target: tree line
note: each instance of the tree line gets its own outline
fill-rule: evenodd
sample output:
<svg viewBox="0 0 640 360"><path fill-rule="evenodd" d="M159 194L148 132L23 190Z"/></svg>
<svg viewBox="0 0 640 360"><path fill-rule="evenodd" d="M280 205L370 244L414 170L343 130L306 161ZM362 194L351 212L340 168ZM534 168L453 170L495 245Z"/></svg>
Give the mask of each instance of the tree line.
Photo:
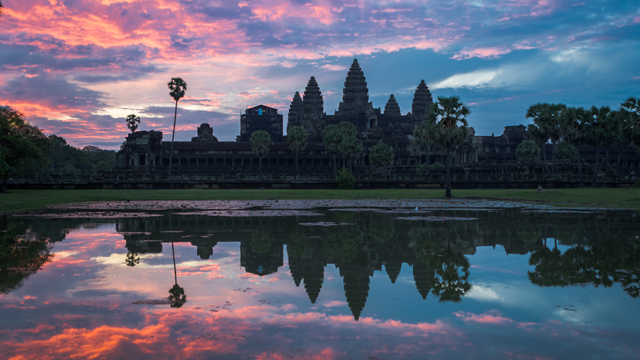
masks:
<svg viewBox="0 0 640 360"><path fill-rule="evenodd" d="M110 171L115 165L115 151L103 150L93 146L86 146L81 149L70 146L63 137L54 134L46 136L37 126L32 125L24 119L24 115L8 106L0 107L0 192L4 191L9 178L26 175L61 175L66 176L89 175L96 175L103 171Z"/></svg>
<svg viewBox="0 0 640 360"><path fill-rule="evenodd" d="M622 153L630 146L640 148L640 99L630 97L623 102L618 110L613 110L606 106L600 107L592 106L589 110L582 107L572 107L562 104L540 103L531 105L526 112L526 117L534 121L527 128L533 140L523 141L516 150L516 157L527 159L538 159L541 151L546 173L556 174L556 157L577 158L580 187L585 185L583 174L580 146L586 144L596 149L591 187L595 187L597 183L597 174L601 152L606 152L605 162L606 167L610 167L609 156L609 151L613 149L619 153L615 168L616 173L620 174ZM552 145L552 170L548 168L547 152L539 149L550 141Z"/></svg>

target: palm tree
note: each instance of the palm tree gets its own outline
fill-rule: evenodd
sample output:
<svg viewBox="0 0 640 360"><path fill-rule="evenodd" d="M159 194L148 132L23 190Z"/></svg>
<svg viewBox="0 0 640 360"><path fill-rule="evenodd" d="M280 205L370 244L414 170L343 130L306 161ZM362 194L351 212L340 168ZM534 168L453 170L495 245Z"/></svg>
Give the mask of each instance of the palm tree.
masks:
<svg viewBox="0 0 640 360"><path fill-rule="evenodd" d="M182 78L178 77L176 78L172 78L168 85L170 92L170 96L174 99L176 103L175 108L173 128L171 146L169 166L169 175L171 174L172 160L175 131L177 115L177 109L178 101L184 96L187 89L187 84Z"/></svg>
<svg viewBox="0 0 640 360"><path fill-rule="evenodd" d="M140 117L134 114L131 114L126 117L127 126L131 131L133 134L139 126L140 121Z"/></svg>
<svg viewBox="0 0 640 360"><path fill-rule="evenodd" d="M567 106L560 104L538 103L529 107L526 114L526 118L532 118L534 122L538 127L551 141L553 145L553 173L556 174L556 142L560 139L562 134L561 132L560 119L562 112Z"/></svg>
<svg viewBox="0 0 640 360"><path fill-rule="evenodd" d="M353 139L347 139L350 137L356 137L357 133L357 129L353 123L346 121L342 121L337 125L342 135L341 141L339 147L340 151L343 156L343 168L347 167L346 166L346 159L349 154L349 146L345 142L353 143Z"/></svg>
<svg viewBox="0 0 640 360"><path fill-rule="evenodd" d="M252 146L252 150L259 159L259 163L260 177L261 180L262 168L261 163L262 159L269 151L269 147L271 143L271 138L268 132L263 130L258 130L253 132L251 136L250 141Z"/></svg>
<svg viewBox="0 0 640 360"><path fill-rule="evenodd" d="M627 138L636 148L640 148L640 98L628 97L621 105L621 112L625 115L627 124L624 128L625 138Z"/></svg>
<svg viewBox="0 0 640 360"><path fill-rule="evenodd" d="M607 117L612 116L610 108L605 106L598 108L593 106L590 111L586 129L587 139L587 143L596 148L596 154L594 164L593 177L591 187L596 187L597 183L598 160L601 148L606 140L606 127Z"/></svg>
<svg viewBox="0 0 640 360"><path fill-rule="evenodd" d="M169 296L170 306L173 308L179 308L183 306L187 301L187 297L183 288L178 285L177 280L177 271L175 259L175 254L174 245L173 241L171 242L173 259L174 269L174 281L175 279L174 285L169 291L170 295Z"/></svg>
<svg viewBox="0 0 640 360"><path fill-rule="evenodd" d="M337 172L336 159L336 155L340 150L340 144L342 141L342 133L337 125L328 125L322 131L321 135L324 146L326 151L333 156L334 169L333 173L336 174Z"/></svg>
<svg viewBox="0 0 640 360"><path fill-rule="evenodd" d="M450 199L451 195L451 151L453 147L457 146L467 138L468 132L468 124L466 117L471 111L463 104L458 96L452 96L450 97L438 97L438 102L434 103L430 115L430 121L435 125L434 137L435 143L445 148L447 156L446 173L446 189L445 196Z"/></svg>
<svg viewBox="0 0 640 360"><path fill-rule="evenodd" d="M579 187L585 187L583 176L581 155L580 150L580 145L584 144L587 140L586 135L586 129L588 117L588 112L583 108L568 107L564 109L560 120L564 141L576 147L577 151L577 156L579 179Z"/></svg>
<svg viewBox="0 0 640 360"><path fill-rule="evenodd" d="M287 140L289 144L290 149L295 153L296 159L296 173L298 173L298 157L300 152L304 151L308 144L308 139L309 135L307 131L301 126L294 126L287 130Z"/></svg>
<svg viewBox="0 0 640 360"><path fill-rule="evenodd" d="M428 167L429 164L429 156L428 152L431 145L433 145L434 139L434 127L432 123L428 122L424 122L417 126L413 133L416 143L420 149L420 150L424 152L426 157L425 162Z"/></svg>
<svg viewBox="0 0 640 360"><path fill-rule="evenodd" d="M343 140L340 144L340 150L343 154L349 161L350 169L353 170L353 160L358 157L361 153L363 149L363 145L356 136L352 136L343 136Z"/></svg>

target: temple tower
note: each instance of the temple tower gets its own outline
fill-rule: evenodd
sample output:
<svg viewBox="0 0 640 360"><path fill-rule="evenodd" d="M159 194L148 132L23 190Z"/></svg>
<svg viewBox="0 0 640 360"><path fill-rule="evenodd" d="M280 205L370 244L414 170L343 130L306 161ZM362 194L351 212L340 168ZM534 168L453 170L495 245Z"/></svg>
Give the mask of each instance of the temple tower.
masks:
<svg viewBox="0 0 640 360"><path fill-rule="evenodd" d="M367 83L364 74L359 65L357 59L354 60L345 80L343 91L343 98L339 106L338 112L345 113L356 111L363 109L368 104L369 100Z"/></svg>
<svg viewBox="0 0 640 360"><path fill-rule="evenodd" d="M304 279L304 286L308 296L312 304L315 304L321 290L323 284L324 274L324 264L318 259L310 259L305 262L303 275Z"/></svg>
<svg viewBox="0 0 640 360"><path fill-rule="evenodd" d="M401 271L402 265L402 261L395 259L385 264L385 269L392 283L394 284L398 277Z"/></svg>
<svg viewBox="0 0 640 360"><path fill-rule="evenodd" d="M323 100L321 92L314 76L311 77L305 89L302 104L302 115L303 113L301 124L305 129L305 130L311 134L315 134L316 130L321 131L323 127L321 123L324 111L323 110Z"/></svg>
<svg viewBox="0 0 640 360"><path fill-rule="evenodd" d="M353 264L348 264L348 265L340 267L340 273L343 277L345 296L349 307L356 321L358 320L365 306L368 296L370 280L365 268L361 268Z"/></svg>
<svg viewBox="0 0 640 360"><path fill-rule="evenodd" d="M432 96L424 80L421 80L421 82L418 86L414 94L412 105L412 114L415 119L421 121L426 121L430 108L433 104Z"/></svg>
<svg viewBox="0 0 640 360"><path fill-rule="evenodd" d="M299 92L296 91L293 98L289 109L288 116L287 133L292 126L301 126L302 120L303 106L303 101L300 96Z"/></svg>
<svg viewBox="0 0 640 360"><path fill-rule="evenodd" d="M391 94L389 99L385 106L384 113L385 115L394 116L401 116L401 112L398 104L393 94Z"/></svg>
<svg viewBox="0 0 640 360"><path fill-rule="evenodd" d="M292 257L289 253L288 260L288 261L290 272L296 286L296 287L300 287L299 286L302 281L303 277L303 262L301 259Z"/></svg>
<svg viewBox="0 0 640 360"><path fill-rule="evenodd" d="M429 293L433 286L434 270L429 267L426 262L419 260L413 264L413 274L416 287L423 299L426 299Z"/></svg>

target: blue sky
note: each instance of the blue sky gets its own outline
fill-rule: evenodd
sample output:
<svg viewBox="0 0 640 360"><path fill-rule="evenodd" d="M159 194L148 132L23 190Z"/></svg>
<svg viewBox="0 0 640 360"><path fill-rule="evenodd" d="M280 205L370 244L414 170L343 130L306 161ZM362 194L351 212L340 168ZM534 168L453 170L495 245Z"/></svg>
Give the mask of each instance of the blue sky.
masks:
<svg viewBox="0 0 640 360"><path fill-rule="evenodd" d="M472 109L469 121L479 135L501 134L504 126L526 123L525 108L537 102L560 102L575 106L609 106L615 109L628 96L640 96L640 4L636 1L559 1L545 0L459 1L302 1L106 0L5 0L0 26L0 104L12 106L45 131L63 136L76 146L94 145L116 149L126 136L125 116L134 112L142 117L140 130L153 129L170 132L174 107L165 84L173 77L182 76L189 84L187 95L180 103L177 140L189 140L200 123L209 122L219 140L234 140L239 131L239 115L244 108L262 103L277 107L285 114L295 90L302 92L310 76L315 76L325 97L325 111L330 114L337 109L346 72L354 57L358 59L367 79L373 106L383 108L390 94L395 94L403 113L409 112L414 89L424 78L435 97L457 95Z"/></svg>

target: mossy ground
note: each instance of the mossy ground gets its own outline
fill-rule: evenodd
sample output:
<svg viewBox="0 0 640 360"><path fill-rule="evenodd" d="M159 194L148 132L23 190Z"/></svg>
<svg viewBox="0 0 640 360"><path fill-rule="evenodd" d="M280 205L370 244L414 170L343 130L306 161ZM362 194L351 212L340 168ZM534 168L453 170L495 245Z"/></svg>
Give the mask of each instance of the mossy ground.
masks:
<svg viewBox="0 0 640 360"><path fill-rule="evenodd" d="M444 198L444 190L440 189L417 190L413 189L347 190L254 190L250 189L220 190L208 190L190 189L188 190L15 190L0 193L0 213L18 212L36 209L48 206L75 202L94 201L138 200L255 200L278 199L417 199ZM562 206L589 206L640 209L640 188L616 188L612 189L594 188L583 188L579 189L551 189L540 192L534 189L481 189L463 190L453 189L453 198L488 198L529 202L542 202Z"/></svg>

